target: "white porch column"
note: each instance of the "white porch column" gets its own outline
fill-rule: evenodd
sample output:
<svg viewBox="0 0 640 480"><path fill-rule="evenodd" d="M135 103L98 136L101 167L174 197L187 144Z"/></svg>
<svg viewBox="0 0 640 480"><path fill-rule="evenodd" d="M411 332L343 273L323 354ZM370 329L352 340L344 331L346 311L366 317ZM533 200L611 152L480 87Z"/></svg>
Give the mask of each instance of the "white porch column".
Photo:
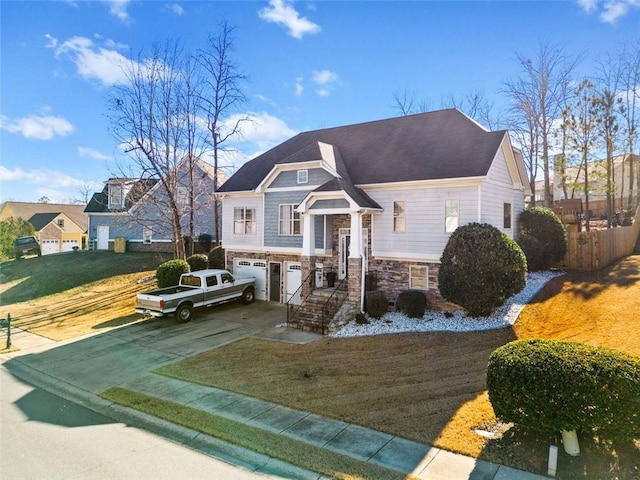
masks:
<svg viewBox="0 0 640 480"><path fill-rule="evenodd" d="M302 256L311 257L315 255L315 227L314 216L309 212L302 214L303 234Z"/></svg>
<svg viewBox="0 0 640 480"><path fill-rule="evenodd" d="M363 256L362 247L362 213L355 211L350 213L350 218L351 222L350 227L350 241L349 258L360 258Z"/></svg>

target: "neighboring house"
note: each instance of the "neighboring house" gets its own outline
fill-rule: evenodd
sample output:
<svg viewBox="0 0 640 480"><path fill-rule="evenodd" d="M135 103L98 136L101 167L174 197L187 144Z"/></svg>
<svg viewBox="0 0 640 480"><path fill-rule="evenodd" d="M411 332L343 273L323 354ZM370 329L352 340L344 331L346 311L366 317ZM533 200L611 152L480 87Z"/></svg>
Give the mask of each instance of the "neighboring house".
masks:
<svg viewBox="0 0 640 480"><path fill-rule="evenodd" d="M346 299L357 311L362 309L365 291L374 288L384 291L392 300L405 289L424 290L432 302L441 301L437 281L440 258L451 233L459 226L472 222L490 223L513 238L516 231L516 218L524 208L525 196L530 194L524 166L520 153L513 148L507 131L490 132L455 108L427 113L301 133L243 165L218 191L223 203L222 243L225 249L227 266L239 274L257 276L257 299L307 305L312 297L311 290L327 286L326 273L334 272L348 293ZM321 329L316 319L290 321L297 327L327 331L326 318Z"/></svg>
<svg viewBox="0 0 640 480"><path fill-rule="evenodd" d="M116 237L126 240L127 249L135 251L151 251L174 252L174 240L170 209L167 202L167 195L158 179L110 178L101 192L96 192L84 210L88 216L89 248L101 250L113 250ZM214 193L213 167L204 161L195 158L193 162L193 175L189 175L188 163L185 159L177 165L177 199L183 236L188 236L190 231L189 224L193 223L195 240L202 234L214 235ZM193 218L190 217L190 187L193 181Z"/></svg>
<svg viewBox="0 0 640 480"><path fill-rule="evenodd" d="M87 218L84 213L84 205L18 202L5 202L0 210L0 220L5 220L11 217L15 219L21 218L32 224L41 245L42 255L70 251L75 247L81 249L86 248L87 242Z"/></svg>

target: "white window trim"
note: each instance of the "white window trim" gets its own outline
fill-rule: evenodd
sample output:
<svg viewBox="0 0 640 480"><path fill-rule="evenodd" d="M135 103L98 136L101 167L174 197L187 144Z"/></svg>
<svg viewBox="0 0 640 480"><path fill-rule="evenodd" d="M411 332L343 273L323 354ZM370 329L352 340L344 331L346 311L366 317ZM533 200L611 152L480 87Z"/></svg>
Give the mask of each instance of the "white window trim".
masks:
<svg viewBox="0 0 640 480"><path fill-rule="evenodd" d="M254 235L257 233L256 222L256 207L234 207L234 211L233 230L234 235ZM242 211L241 220L236 219L236 212L240 210ZM251 211L251 221L247 220L247 211ZM237 231L236 226L241 223L242 225L242 231ZM249 228L246 227L250 224Z"/></svg>
<svg viewBox="0 0 640 480"><path fill-rule="evenodd" d="M147 244L151 244L152 242L153 232L152 227L147 226L143 226L143 243Z"/></svg>
<svg viewBox="0 0 640 480"><path fill-rule="evenodd" d="M406 233L407 216L406 213L406 202L403 200L393 201L392 214L393 219L392 222L392 230L394 234L402 234ZM402 210L402 215L396 215L395 210L396 204L401 204ZM402 229L400 230L396 228L396 219L400 219L401 217L403 221Z"/></svg>
<svg viewBox="0 0 640 480"><path fill-rule="evenodd" d="M297 173L297 183L300 184L307 184L309 181L308 170L304 169L306 170L298 170Z"/></svg>
<svg viewBox="0 0 640 480"><path fill-rule="evenodd" d="M445 233L451 233L455 231L460 224L460 203L459 199L455 198L449 198L445 199L444 212L444 229ZM447 202L456 202L456 215L448 215L448 210ZM448 218L456 218L455 224L455 228L450 228Z"/></svg>
<svg viewBox="0 0 640 480"><path fill-rule="evenodd" d="M278 207L278 212L279 216L278 221L278 236L302 236L302 226L300 213L295 210L297 205L293 204L280 204ZM282 218L282 207L289 207L289 213L292 215L288 218ZM289 231L291 233L284 233L282 228L285 223L288 223ZM298 233L296 233L296 223L297 227Z"/></svg>
<svg viewBox="0 0 640 480"><path fill-rule="evenodd" d="M412 289L424 291L429 291L429 265L409 265L409 288ZM413 269L425 269L425 274L424 276L425 280L425 287L418 287L413 285Z"/></svg>
<svg viewBox="0 0 640 480"><path fill-rule="evenodd" d="M108 208L122 208L124 201L123 197L124 195L124 186L117 184L110 184L108 190ZM115 198L114 192L119 189L119 201L117 202L114 201L114 196Z"/></svg>
<svg viewBox="0 0 640 480"><path fill-rule="evenodd" d="M503 202L503 229L506 230L512 230L513 226L513 207L512 203L507 202ZM505 225L507 218L505 214L506 206L509 205L509 226Z"/></svg>

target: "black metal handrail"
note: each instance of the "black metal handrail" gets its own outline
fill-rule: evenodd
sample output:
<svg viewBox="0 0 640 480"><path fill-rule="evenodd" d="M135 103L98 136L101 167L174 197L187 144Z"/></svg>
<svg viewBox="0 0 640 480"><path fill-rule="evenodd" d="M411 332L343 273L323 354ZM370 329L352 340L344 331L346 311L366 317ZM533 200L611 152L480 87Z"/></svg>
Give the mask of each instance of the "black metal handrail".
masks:
<svg viewBox="0 0 640 480"><path fill-rule="evenodd" d="M331 295L324 303L322 307L322 328L324 333L328 322L332 319L344 303L349 294L348 289L344 289L342 288L347 279L346 277L340 281Z"/></svg>
<svg viewBox="0 0 640 480"><path fill-rule="evenodd" d="M292 301L300 291L301 292L303 287L308 280L309 286L312 287L315 280L316 269L312 269L306 278L302 281L300 286L286 303L287 307L287 325L293 320L300 309L306 302L310 295L310 293L303 298L301 295L301 301L299 305L291 303L291 299ZM309 292L312 292L313 288L309 288Z"/></svg>

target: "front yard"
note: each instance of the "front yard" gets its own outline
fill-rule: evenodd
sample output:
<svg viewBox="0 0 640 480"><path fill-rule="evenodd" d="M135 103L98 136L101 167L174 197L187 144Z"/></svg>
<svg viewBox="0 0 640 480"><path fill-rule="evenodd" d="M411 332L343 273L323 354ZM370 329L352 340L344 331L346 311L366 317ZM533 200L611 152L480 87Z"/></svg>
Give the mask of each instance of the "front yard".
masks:
<svg viewBox="0 0 640 480"><path fill-rule="evenodd" d="M207 352L162 369L161 373L261 398L277 403L347 421L458 452L545 475L549 444L559 445L559 435L541 435L497 423L485 391L485 371L488 357L492 350L514 339L540 337L577 341L619 349L640 356L640 343L637 336L640 322L640 256L632 256L600 272L571 274L552 280L524 311L513 328L467 333L437 332L387 335L353 338L325 338L304 346L249 339ZM599 478L640 479L640 442L614 443L591 437L583 431L580 435L582 455L574 458L560 452L558 479Z"/></svg>

